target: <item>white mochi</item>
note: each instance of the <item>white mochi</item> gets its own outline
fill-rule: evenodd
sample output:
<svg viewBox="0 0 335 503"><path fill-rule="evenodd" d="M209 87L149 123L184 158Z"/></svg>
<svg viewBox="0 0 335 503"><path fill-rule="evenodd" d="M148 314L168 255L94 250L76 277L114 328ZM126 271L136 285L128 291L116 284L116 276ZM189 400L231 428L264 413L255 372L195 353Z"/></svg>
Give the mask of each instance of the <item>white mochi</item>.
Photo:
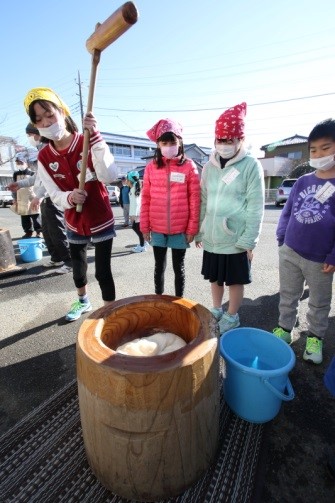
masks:
<svg viewBox="0 0 335 503"><path fill-rule="evenodd" d="M180 337L175 334L168 332L159 332L149 336L135 339L129 342L119 346L116 350L116 352L126 355L133 356L152 356L164 354L174 351L181 348L186 345L185 341Z"/></svg>

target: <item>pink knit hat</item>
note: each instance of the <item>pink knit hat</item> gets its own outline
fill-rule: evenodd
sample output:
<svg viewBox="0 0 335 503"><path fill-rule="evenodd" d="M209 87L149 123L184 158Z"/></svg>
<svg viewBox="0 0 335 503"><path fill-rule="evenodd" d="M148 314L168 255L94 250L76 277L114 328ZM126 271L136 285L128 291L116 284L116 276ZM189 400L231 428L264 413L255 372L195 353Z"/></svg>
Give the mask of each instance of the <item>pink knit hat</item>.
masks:
<svg viewBox="0 0 335 503"><path fill-rule="evenodd" d="M244 101L242 103L228 109L220 115L216 122L215 131L215 137L218 138L230 139L239 138L244 138L244 126L245 128L244 118L246 114L247 105Z"/></svg>
<svg viewBox="0 0 335 503"><path fill-rule="evenodd" d="M182 136L182 126L178 122L171 119L161 119L146 133L150 140L157 142L160 137L165 133L170 132L174 133L177 136L181 138Z"/></svg>

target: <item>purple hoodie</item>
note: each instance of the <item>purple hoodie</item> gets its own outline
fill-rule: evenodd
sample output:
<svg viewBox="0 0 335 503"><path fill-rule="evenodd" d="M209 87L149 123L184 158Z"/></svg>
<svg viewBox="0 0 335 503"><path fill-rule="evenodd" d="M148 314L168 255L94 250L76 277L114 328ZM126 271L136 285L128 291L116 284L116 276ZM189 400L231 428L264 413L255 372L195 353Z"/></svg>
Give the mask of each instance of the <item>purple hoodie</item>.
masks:
<svg viewBox="0 0 335 503"><path fill-rule="evenodd" d="M314 173L301 176L295 183L281 214L276 233L279 246L284 243L305 259L315 262L330 264L335 266L335 178L323 179L316 177Z"/></svg>

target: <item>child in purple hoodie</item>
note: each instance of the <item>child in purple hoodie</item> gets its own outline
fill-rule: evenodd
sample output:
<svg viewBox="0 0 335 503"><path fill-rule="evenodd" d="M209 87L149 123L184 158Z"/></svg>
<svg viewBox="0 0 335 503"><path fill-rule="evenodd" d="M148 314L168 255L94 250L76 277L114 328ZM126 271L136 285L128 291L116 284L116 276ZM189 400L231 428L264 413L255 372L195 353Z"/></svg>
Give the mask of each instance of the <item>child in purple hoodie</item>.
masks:
<svg viewBox="0 0 335 503"><path fill-rule="evenodd" d="M322 353L323 339L327 330L332 296L332 285L335 268L335 119L327 119L314 127L308 138L310 157L310 166L315 168L315 172L300 177L294 185L282 212L277 229L277 238L279 246L279 266L280 288L279 317L278 325L273 331L275 335L290 344L292 340L291 332L296 323L299 301L303 293L305 280L309 288L309 296L307 316L308 332L303 359L319 365L322 361Z"/></svg>

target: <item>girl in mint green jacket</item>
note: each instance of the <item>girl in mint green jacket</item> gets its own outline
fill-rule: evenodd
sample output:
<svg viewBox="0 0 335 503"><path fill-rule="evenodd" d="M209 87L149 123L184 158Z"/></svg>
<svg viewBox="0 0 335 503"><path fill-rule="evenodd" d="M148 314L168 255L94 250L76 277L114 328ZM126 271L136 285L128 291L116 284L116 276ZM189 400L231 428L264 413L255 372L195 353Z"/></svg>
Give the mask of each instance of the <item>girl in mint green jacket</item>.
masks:
<svg viewBox="0 0 335 503"><path fill-rule="evenodd" d="M264 177L262 167L258 160L248 154L244 146L244 119L247 104L243 103L224 112L216 122L215 135L215 150L203 170L201 181L201 199L200 230L196 240L198 247L203 246L202 273L205 279L210 280L213 305L212 313L219 322L220 334L240 325L238 313L244 294L244 285L251 282L250 268L252 257L252 252L258 241L264 213ZM229 301L227 311L223 312L222 305L225 285L229 287Z"/></svg>

